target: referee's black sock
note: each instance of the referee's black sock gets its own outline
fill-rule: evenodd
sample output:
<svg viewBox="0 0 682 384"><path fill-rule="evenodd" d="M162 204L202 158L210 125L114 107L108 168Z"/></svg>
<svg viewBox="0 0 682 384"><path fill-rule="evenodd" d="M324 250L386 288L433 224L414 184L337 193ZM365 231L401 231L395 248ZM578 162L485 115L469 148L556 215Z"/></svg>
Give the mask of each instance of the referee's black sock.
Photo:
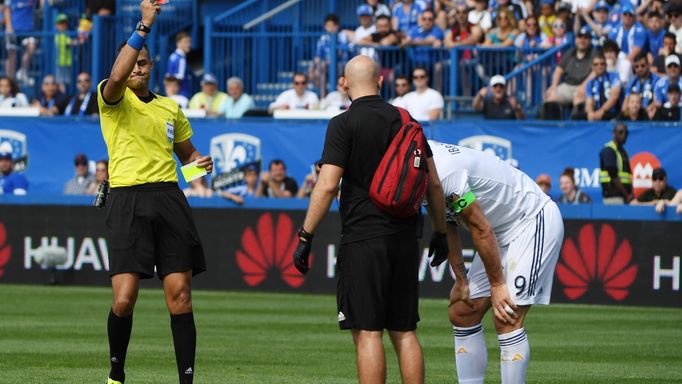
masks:
<svg viewBox="0 0 682 384"><path fill-rule="evenodd" d="M193 312L177 315L171 315L171 326L179 377L180 384L193 384L196 343L196 330L194 321Z"/></svg>
<svg viewBox="0 0 682 384"><path fill-rule="evenodd" d="M124 382L125 378L124 367L128 346L131 334L132 324L133 318L132 314L125 317L117 317L111 309L108 318L108 334L110 350L110 356L111 368L109 377L114 380Z"/></svg>

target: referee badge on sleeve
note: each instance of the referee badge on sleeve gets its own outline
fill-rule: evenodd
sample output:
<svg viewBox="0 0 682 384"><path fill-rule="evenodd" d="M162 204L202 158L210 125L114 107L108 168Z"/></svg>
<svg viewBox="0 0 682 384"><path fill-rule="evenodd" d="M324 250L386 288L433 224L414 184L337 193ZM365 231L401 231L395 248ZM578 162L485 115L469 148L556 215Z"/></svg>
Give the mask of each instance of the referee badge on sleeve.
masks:
<svg viewBox="0 0 682 384"><path fill-rule="evenodd" d="M172 143L174 142L174 126L171 122L167 122L166 125L166 131L167 137L169 142Z"/></svg>

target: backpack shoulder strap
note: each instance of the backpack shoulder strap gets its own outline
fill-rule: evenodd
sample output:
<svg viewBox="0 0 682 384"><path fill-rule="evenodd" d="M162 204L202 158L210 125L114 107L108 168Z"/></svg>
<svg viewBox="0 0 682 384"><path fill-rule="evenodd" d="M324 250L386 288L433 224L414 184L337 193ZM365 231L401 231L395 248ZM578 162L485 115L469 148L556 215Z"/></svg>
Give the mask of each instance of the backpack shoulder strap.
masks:
<svg viewBox="0 0 682 384"><path fill-rule="evenodd" d="M406 125L411 122L411 118L408 112L404 109L400 107L396 107L400 114L401 115L402 125Z"/></svg>

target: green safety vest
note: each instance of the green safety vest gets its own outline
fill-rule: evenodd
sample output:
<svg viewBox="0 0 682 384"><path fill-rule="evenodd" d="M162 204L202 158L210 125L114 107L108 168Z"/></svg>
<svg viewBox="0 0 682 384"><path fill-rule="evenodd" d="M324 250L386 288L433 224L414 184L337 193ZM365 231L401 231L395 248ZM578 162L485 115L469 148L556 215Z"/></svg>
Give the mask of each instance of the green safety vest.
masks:
<svg viewBox="0 0 682 384"><path fill-rule="evenodd" d="M632 184L632 176L630 172L625 172L624 167L622 155L620 154L614 141L610 141L604 146L610 148L615 152L617 158L618 172L618 177L620 181L623 185L628 185ZM611 177L607 171L602 169L600 172L600 183L611 183Z"/></svg>

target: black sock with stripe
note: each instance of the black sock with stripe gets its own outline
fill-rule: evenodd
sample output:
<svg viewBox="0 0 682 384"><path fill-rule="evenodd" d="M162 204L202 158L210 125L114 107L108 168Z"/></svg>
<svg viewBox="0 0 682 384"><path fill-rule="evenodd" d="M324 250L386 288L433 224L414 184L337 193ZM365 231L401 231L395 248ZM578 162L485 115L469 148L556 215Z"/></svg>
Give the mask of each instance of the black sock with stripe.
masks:
<svg viewBox="0 0 682 384"><path fill-rule="evenodd" d="M171 315L171 326L180 383L181 384L193 384L196 343L196 331L193 312L183 314L177 315Z"/></svg>
<svg viewBox="0 0 682 384"><path fill-rule="evenodd" d="M108 318L108 335L110 350L110 360L111 366L109 378L123 383L125 380L124 366L129 342L131 334L133 317L132 314L124 317L117 317L111 309Z"/></svg>

